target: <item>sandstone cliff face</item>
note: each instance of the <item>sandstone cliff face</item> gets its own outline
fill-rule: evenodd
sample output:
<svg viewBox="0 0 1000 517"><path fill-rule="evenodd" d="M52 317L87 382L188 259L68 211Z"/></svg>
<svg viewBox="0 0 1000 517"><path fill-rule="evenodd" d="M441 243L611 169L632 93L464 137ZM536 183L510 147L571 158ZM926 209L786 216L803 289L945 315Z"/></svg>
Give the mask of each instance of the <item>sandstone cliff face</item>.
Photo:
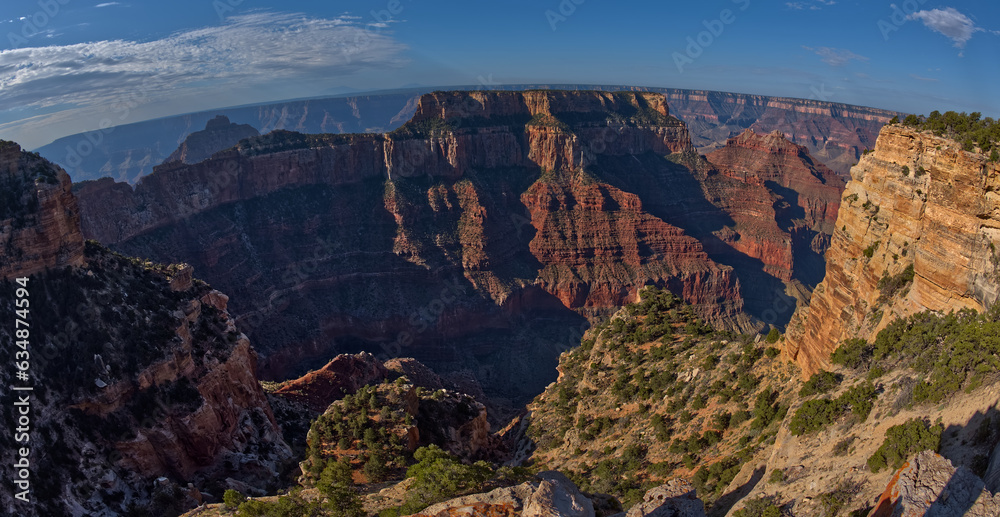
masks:
<svg viewBox="0 0 1000 517"><path fill-rule="evenodd" d="M164 163L177 161L187 164L194 164L209 158L212 154L229 148L237 144L241 140L261 135L255 128L247 124L232 124L227 117L220 115L208 121L204 130L194 132L187 136L177 149L165 159Z"/></svg>
<svg viewBox="0 0 1000 517"><path fill-rule="evenodd" d="M77 266L84 264L82 235L79 225L79 212L76 200L70 191L70 179L63 170L45 161L36 154L23 152L17 144L0 140L0 211L0 245L5 259L0 265L0 279L31 275L52 267Z"/></svg>
<svg viewBox="0 0 1000 517"><path fill-rule="evenodd" d="M128 253L190 263L217 286L234 296L233 310L254 342L270 344L261 350L265 377L295 376L339 351L335 339L354 347L381 342L384 355L412 355L439 368L472 368L488 387L514 398L534 393L551 380L540 365L555 366L555 350L579 337L557 335L583 325L585 316L608 311L633 299L638 288L649 283L668 287L695 303L702 318L729 327L747 328L738 281L729 267L715 262L689 230L694 226L686 206L688 196L704 197L697 178L708 165L696 159L684 124L670 116L663 97L657 94L541 91L517 92L432 93L422 98L412 120L396 131L382 135L303 135L279 131L240 143L236 148L194 165L166 164L132 188L106 179L78 187L85 234ZM659 190L673 182L673 194L656 193L628 176L636 161L642 161L636 176L655 178ZM488 373L476 357L499 353L490 363L504 369ZM721 215L719 208L703 200L704 210ZM521 325L523 318L540 325ZM512 377L528 381L511 385Z"/></svg>
<svg viewBox="0 0 1000 517"><path fill-rule="evenodd" d="M864 156L852 172L852 180L847 185L827 255L826 279L816 288L808 308L798 311L789 329L786 353L802 367L806 376L828 364L829 355L843 339L854 337L870 338L893 319L929 309L944 312L966 308L983 309L992 305L998 296L997 258L994 243L1000 235L1000 217L995 190L1000 178L996 163L987 163L986 157L962 150L958 143L898 125L883 128L874 152ZM892 299L880 301L879 279L901 274L909 266L913 266L913 285Z"/></svg>

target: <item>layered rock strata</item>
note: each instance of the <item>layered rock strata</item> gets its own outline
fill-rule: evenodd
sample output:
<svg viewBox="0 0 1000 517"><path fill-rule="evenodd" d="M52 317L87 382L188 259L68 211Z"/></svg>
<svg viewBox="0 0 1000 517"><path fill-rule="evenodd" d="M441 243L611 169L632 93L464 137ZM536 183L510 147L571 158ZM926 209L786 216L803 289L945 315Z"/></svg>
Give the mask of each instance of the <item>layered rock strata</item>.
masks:
<svg viewBox="0 0 1000 517"><path fill-rule="evenodd" d="M997 298L1000 259L993 243L1000 237L1000 213L996 191L1000 178L997 165L980 154L963 150L959 143L897 124L883 128L873 153L866 154L852 172L852 179L846 186L827 257L826 277L817 287L807 308L798 311L789 328L786 353L802 367L806 376L827 365L830 353L845 339L855 337L869 338L895 318L926 310L946 312L966 308L982 310L992 305ZM879 282L905 273L912 266L912 284L887 299L886 282Z"/></svg>

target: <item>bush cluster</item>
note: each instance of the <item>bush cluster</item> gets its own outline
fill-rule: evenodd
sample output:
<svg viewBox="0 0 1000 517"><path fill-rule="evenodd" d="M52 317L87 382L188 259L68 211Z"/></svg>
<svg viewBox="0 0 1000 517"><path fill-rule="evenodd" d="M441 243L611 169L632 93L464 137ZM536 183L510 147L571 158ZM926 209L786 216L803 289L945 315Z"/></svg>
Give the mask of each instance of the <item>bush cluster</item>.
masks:
<svg viewBox="0 0 1000 517"><path fill-rule="evenodd" d="M794 414L789 424L792 434L797 436L822 430L842 416L849 408L864 422L873 407L873 401L876 397L876 388L869 382L864 382L850 388L839 397L835 399L825 398L806 401Z"/></svg>
<svg viewBox="0 0 1000 517"><path fill-rule="evenodd" d="M970 308L942 315L928 311L895 320L879 333L872 344L860 339L846 340L832 355L830 361L853 368L870 368L870 377L880 374L901 363L925 375L914 388L913 399L914 403L928 402L937 403L964 388L968 390L974 389L1000 371L1000 305L981 315Z"/></svg>
<svg viewBox="0 0 1000 517"><path fill-rule="evenodd" d="M903 120L901 124L921 130L929 130L938 136L946 137L961 143L966 151L972 152L978 147L981 152L990 156L991 161L1000 161L1000 153L995 152L1000 148L1000 122L989 117L983 118L981 113L977 112L970 113L949 111L943 114L935 110L925 117L909 115ZM899 123L898 118L894 118L890 123Z"/></svg>
<svg viewBox="0 0 1000 517"><path fill-rule="evenodd" d="M902 424L890 427L886 432L885 439L880 447L867 461L869 467L874 474L885 468L899 469L910 455L926 450L938 451L943 430L943 425L930 426L926 421L918 419L912 419Z"/></svg>

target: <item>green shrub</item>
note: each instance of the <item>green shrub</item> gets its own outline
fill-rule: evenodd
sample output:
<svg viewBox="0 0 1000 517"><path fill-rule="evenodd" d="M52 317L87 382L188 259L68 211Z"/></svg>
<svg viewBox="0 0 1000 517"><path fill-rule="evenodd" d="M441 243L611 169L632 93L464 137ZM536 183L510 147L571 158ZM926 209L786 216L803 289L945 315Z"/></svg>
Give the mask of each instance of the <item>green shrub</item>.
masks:
<svg viewBox="0 0 1000 517"><path fill-rule="evenodd" d="M414 459L418 462L407 469L407 478L415 478L409 493L410 500L426 506L456 496L459 492L476 490L493 474L483 461L471 466L463 464L454 456L434 445L418 448L414 453Z"/></svg>
<svg viewBox="0 0 1000 517"><path fill-rule="evenodd" d="M982 118L981 113L975 112L970 113L949 111L943 114L937 111L933 111L927 117L907 116L903 123L918 130L931 130L935 135L943 136L958 142L962 142L964 150L971 151L978 146L982 153L989 154L1000 146L1000 122L988 117Z"/></svg>
<svg viewBox="0 0 1000 517"><path fill-rule="evenodd" d="M876 388L869 382L865 382L851 387L838 398L838 401L845 405L850 406L852 410L862 421L866 420L874 405L874 400L876 397Z"/></svg>
<svg viewBox="0 0 1000 517"><path fill-rule="evenodd" d="M834 445L833 452L834 456L842 456L846 455L849 451L851 446L856 439L855 435L851 435L839 441Z"/></svg>
<svg viewBox="0 0 1000 517"><path fill-rule="evenodd" d="M857 369L867 365L870 361L872 356L873 348L866 340L859 338L853 338L844 341L831 355L831 362L834 364L843 365L853 369Z"/></svg>
<svg viewBox="0 0 1000 517"><path fill-rule="evenodd" d="M867 461L868 465L872 472L876 473L886 468L899 469L910 455L926 450L938 451L943 430L943 425L930 426L926 421L919 419L910 419L906 423L890 427L887 431L883 443L879 448Z"/></svg>
<svg viewBox="0 0 1000 517"><path fill-rule="evenodd" d="M884 276L878 281L877 286L880 292L879 298L876 304L881 306L894 297L899 292L912 283L914 276L914 269L912 264L896 275L891 276Z"/></svg>
<svg viewBox="0 0 1000 517"><path fill-rule="evenodd" d="M876 241L863 250L862 252L865 257L869 259L872 258L880 243Z"/></svg>
<svg viewBox="0 0 1000 517"><path fill-rule="evenodd" d="M734 517L781 517L782 513L780 508L772 498L762 496L748 501L743 508L733 513Z"/></svg>
<svg viewBox="0 0 1000 517"><path fill-rule="evenodd" d="M233 510L237 509L247 498L237 490L229 489L224 492L223 499L224 504L228 509Z"/></svg>
<svg viewBox="0 0 1000 517"><path fill-rule="evenodd" d="M815 432L823 429L834 422L849 408L864 421L873 407L876 394L875 387L869 382L864 382L850 388L836 399L819 399L806 401L795 413L790 422L790 430L794 436Z"/></svg>
<svg viewBox="0 0 1000 517"><path fill-rule="evenodd" d="M772 344L777 343L781 336L780 331L776 328L772 327L768 333L766 337L767 343Z"/></svg>
<svg viewBox="0 0 1000 517"><path fill-rule="evenodd" d="M799 393L799 397L806 397L818 394L826 393L837 387L842 382L842 376L831 372L821 371L812 375L809 380L805 382Z"/></svg>
<svg viewBox="0 0 1000 517"><path fill-rule="evenodd" d="M791 433L795 436L811 433L824 429L842 415L843 411L842 404L835 400L829 399L817 399L806 401L794 414L789 424Z"/></svg>
<svg viewBox="0 0 1000 517"><path fill-rule="evenodd" d="M861 489L861 485L842 480L833 491L827 492L820 495L819 500L820 505L825 511L825 517L835 517L840 514L840 510L848 504Z"/></svg>

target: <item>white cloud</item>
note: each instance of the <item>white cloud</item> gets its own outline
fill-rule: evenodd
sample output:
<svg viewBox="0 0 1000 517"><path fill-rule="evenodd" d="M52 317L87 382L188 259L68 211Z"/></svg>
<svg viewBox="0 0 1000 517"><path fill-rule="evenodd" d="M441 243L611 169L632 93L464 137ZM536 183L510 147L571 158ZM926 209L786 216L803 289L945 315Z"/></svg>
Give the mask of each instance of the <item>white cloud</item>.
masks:
<svg viewBox="0 0 1000 517"><path fill-rule="evenodd" d="M910 15L909 19L922 21L925 26L951 39L957 48L964 48L968 40L972 38L973 34L985 30L976 25L971 19L954 8L950 7L943 9L923 10Z"/></svg>
<svg viewBox="0 0 1000 517"><path fill-rule="evenodd" d="M821 57L823 62L831 66L837 67L846 66L851 60L864 61L868 61L867 57L856 54L850 50L827 47L812 48L814 47L802 46L803 49L813 52Z"/></svg>
<svg viewBox="0 0 1000 517"><path fill-rule="evenodd" d="M107 2L105 3L101 3L94 6L95 8L99 8L122 5L118 2Z"/></svg>
<svg viewBox="0 0 1000 517"><path fill-rule="evenodd" d="M316 19L299 14L259 13L230 17L225 25L183 32L149 42L117 40L54 46L23 48L0 51L0 110L31 109L48 112L84 108L114 110L119 106L161 102L202 89L218 92L230 87L235 88L345 76L367 69L384 69L402 65L401 52L407 48L389 36L388 31L370 31L348 18ZM13 120L12 113L0 113L0 120Z"/></svg>
<svg viewBox="0 0 1000 517"><path fill-rule="evenodd" d="M916 80L926 82L939 82L939 79L920 76L916 74L910 74L910 77Z"/></svg>
<svg viewBox="0 0 1000 517"><path fill-rule="evenodd" d="M814 0L810 1L806 1L786 2L785 4L788 8L796 10L803 10L807 8L810 10L821 10L823 6L831 6L837 4L836 0Z"/></svg>

